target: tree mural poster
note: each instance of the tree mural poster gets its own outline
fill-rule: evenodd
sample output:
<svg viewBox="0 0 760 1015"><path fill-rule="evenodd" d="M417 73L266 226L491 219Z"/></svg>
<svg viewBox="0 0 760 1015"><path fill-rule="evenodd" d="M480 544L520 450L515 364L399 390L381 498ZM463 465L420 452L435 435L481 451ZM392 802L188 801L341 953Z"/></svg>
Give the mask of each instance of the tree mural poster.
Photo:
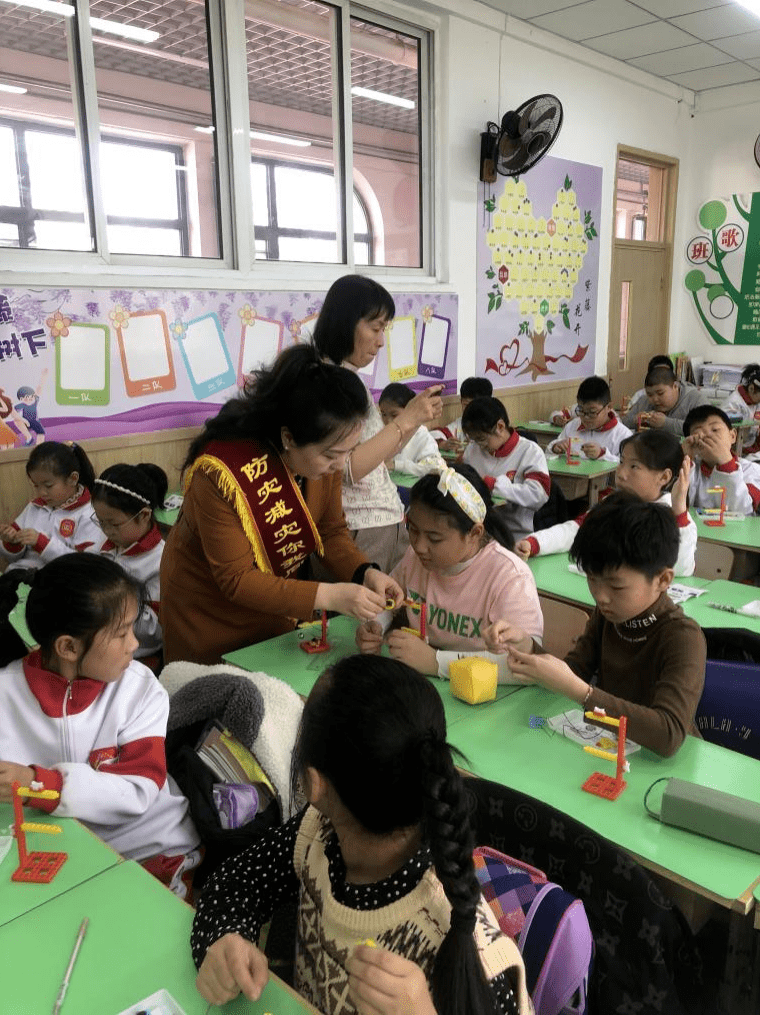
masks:
<svg viewBox="0 0 760 1015"><path fill-rule="evenodd" d="M749 194L734 194L727 198L709 200L700 206L697 216L700 232L692 236L687 244L685 253L688 266L684 281L685 287L691 294L696 311L706 331L716 344L760 345L760 192Z"/></svg>
<svg viewBox="0 0 760 1015"><path fill-rule="evenodd" d="M522 177L499 177L494 184L481 183L477 264L477 373L492 380L496 388L584 377L594 373L599 261L599 230L602 168L548 156Z"/></svg>

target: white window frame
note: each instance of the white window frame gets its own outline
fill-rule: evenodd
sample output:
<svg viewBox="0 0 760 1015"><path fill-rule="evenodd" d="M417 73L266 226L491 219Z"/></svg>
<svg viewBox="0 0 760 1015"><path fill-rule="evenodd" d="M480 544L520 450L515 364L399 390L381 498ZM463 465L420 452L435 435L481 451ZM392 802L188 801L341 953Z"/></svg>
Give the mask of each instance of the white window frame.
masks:
<svg viewBox="0 0 760 1015"><path fill-rule="evenodd" d="M213 84L218 185L220 258L110 253L108 248L106 218L101 195L99 155L100 124L88 1L78 0L75 19L81 45L81 63L74 65L75 47L69 44L75 131L83 140L83 178L91 182L86 198L91 214L97 250L92 252L4 248L0 285L39 284L42 277L51 284L80 285L176 286L185 282L194 288L224 285L233 288L289 288L295 278L328 283L340 274L357 271L408 282L442 280L445 226L438 178L441 172L439 131L434 134L433 122L438 116L441 75L439 43L446 25L439 17L392 2L359 4L348 0L325 0L338 9L344 39L350 39L351 16L428 40L420 46L420 207L422 262L420 268L354 264L352 202L355 183L352 167L350 45L342 46L343 94L333 96L333 147L337 155L335 171L345 193L344 260L336 264L256 260L251 194L248 90L245 46L228 44L228 40L243 40L245 0L209 0L209 61ZM115 140L119 132L109 128L107 134ZM341 106L347 113L341 120Z"/></svg>

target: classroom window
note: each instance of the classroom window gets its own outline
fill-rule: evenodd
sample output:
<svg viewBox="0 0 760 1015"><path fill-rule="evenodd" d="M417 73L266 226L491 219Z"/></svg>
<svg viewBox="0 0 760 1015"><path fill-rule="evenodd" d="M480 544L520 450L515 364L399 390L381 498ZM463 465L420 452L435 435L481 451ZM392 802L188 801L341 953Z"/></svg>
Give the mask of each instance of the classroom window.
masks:
<svg viewBox="0 0 760 1015"><path fill-rule="evenodd" d="M664 195L667 169L628 157L619 156L617 167L616 196L616 238L659 242L664 239Z"/></svg>

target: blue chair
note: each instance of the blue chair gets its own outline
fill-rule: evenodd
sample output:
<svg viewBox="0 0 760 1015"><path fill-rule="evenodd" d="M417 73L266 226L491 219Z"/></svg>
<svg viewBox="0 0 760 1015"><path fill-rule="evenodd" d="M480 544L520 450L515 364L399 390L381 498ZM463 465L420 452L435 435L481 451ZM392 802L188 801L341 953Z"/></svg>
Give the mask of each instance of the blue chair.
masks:
<svg viewBox="0 0 760 1015"><path fill-rule="evenodd" d="M695 722L704 739L729 749L760 760L760 664L709 659L706 663L704 690L696 712Z"/></svg>

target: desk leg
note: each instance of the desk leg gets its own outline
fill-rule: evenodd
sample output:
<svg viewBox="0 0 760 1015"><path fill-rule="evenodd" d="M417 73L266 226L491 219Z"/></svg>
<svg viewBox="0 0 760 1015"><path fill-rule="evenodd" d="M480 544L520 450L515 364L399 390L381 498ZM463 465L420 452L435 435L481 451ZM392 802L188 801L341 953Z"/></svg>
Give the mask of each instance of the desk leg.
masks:
<svg viewBox="0 0 760 1015"><path fill-rule="evenodd" d="M598 501L600 492L612 484L612 476L609 474L600 476L590 477L588 487L589 507L593 507Z"/></svg>

